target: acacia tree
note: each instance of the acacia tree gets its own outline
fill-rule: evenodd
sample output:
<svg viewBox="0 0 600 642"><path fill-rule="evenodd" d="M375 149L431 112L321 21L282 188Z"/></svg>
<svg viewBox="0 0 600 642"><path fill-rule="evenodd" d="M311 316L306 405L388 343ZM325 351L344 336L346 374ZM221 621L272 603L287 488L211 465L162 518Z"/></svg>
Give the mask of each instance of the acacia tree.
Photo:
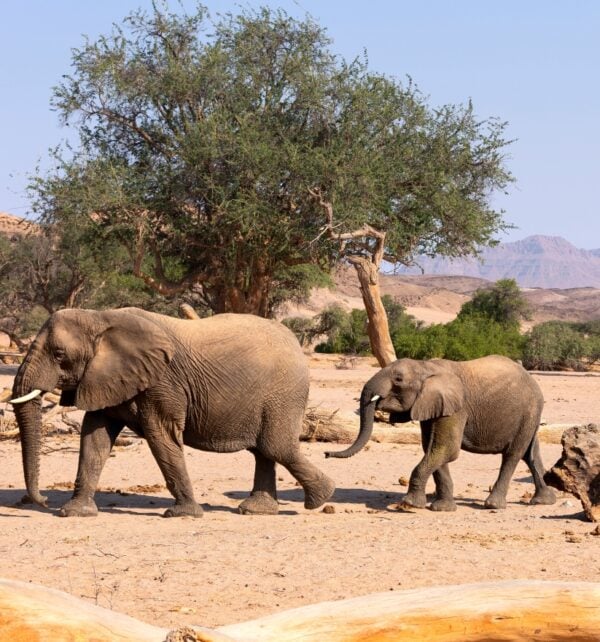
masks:
<svg viewBox="0 0 600 642"><path fill-rule="evenodd" d="M480 315L488 318L500 324L518 326L521 320L531 320L531 307L514 279L500 279L490 286L478 289L470 300L463 305L458 316L462 318L472 315Z"/></svg>
<svg viewBox="0 0 600 642"><path fill-rule="evenodd" d="M77 126L81 145L67 158L58 151L58 171L33 181L37 210L45 222L77 220L88 226L88 243L118 242L128 250L133 273L157 292L171 297L194 287L214 311L250 312L268 317L282 300L302 295L336 264L347 259L357 267L370 320L370 336L376 355L383 364L393 358L393 348L378 349L385 337L385 316L377 288L377 272L382 259L409 264L416 253L465 255L490 242L503 225L501 213L489 207L489 195L513 180L503 163L505 123L492 119L477 121L470 104L432 109L412 82L402 83L370 71L365 60L344 61L332 53L326 31L310 19L296 20L279 10L262 9L223 17L212 23L202 5L192 14L174 14L156 4L152 13L134 12L109 35L73 51L72 71L54 91L53 104L65 122Z"/></svg>

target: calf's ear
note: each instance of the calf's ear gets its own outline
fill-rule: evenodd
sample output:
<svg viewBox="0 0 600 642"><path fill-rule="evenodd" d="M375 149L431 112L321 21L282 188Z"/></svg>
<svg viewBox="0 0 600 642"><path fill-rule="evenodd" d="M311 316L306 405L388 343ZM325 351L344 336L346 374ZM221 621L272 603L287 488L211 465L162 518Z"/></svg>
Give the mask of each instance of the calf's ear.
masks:
<svg viewBox="0 0 600 642"><path fill-rule="evenodd" d="M463 407L464 401L464 388L459 378L452 374L441 374L431 376L424 380L422 387L411 409L411 418L415 421L422 421L439 417L453 415Z"/></svg>

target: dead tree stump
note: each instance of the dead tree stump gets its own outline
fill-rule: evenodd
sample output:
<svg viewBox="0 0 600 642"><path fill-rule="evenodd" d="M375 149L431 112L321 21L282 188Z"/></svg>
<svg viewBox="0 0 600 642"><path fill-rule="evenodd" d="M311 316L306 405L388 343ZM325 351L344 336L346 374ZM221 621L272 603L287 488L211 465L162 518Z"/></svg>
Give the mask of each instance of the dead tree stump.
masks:
<svg viewBox="0 0 600 642"><path fill-rule="evenodd" d="M563 448L562 456L550 470L544 476L546 483L562 491L568 492L580 499L586 516L591 521L600 522L600 430L596 424L590 424L586 426L575 426L566 430L563 434L561 441Z"/></svg>

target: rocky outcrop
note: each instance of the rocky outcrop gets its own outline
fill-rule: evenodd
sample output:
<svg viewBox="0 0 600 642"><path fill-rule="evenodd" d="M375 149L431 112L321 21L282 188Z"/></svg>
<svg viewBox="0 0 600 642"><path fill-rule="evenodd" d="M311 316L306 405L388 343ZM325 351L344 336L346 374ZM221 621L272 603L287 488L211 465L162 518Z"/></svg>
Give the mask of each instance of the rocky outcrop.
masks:
<svg viewBox="0 0 600 642"><path fill-rule="evenodd" d="M504 278L514 278L521 287L559 288L600 287L600 250L580 250L561 237L535 235L516 242L504 243L492 248L482 250L481 261L474 259L461 259L451 260L440 257L433 258L419 257L417 261L427 275L437 274L470 276L494 281ZM400 271L407 274L420 274L421 270L413 268Z"/></svg>
<svg viewBox="0 0 600 642"><path fill-rule="evenodd" d="M590 424L586 426L574 426L565 431L561 441L563 448L562 455L556 463L544 476L546 483L562 491L568 492L580 499L586 516L591 521L600 522L600 430L596 424Z"/></svg>

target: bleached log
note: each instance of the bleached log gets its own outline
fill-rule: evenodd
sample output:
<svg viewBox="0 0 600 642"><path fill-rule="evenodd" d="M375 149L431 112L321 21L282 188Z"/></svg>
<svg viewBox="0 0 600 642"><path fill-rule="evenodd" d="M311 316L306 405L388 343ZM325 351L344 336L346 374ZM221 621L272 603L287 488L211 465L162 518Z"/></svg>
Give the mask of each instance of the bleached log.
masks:
<svg viewBox="0 0 600 642"><path fill-rule="evenodd" d="M249 622L218 628L219 633L247 642L355 642L362 640L373 642L485 642L499 640L510 642L552 641L589 642L600 640L600 584L532 581L508 581L504 582L438 587L376 594L337 602L325 602L284 612Z"/></svg>
<svg viewBox="0 0 600 642"><path fill-rule="evenodd" d="M335 443L353 443L358 435L359 427L359 419L351 414L340 414L338 409L326 408L318 406L307 408L304 419L301 440ZM421 444L421 430L418 422L413 422L390 424L385 418L378 421L376 416L371 441L378 443L411 444ZM538 428L538 437L540 442L559 444L565 430L573 426L572 422L568 424L544 424Z"/></svg>
<svg viewBox="0 0 600 642"><path fill-rule="evenodd" d="M165 639L167 631L143 623L127 616L98 607L64 593L33 584L16 581L0 580L0 642L71 642L77 640L93 640L97 642L114 642L118 640L125 642L160 642Z"/></svg>
<svg viewBox="0 0 600 642"><path fill-rule="evenodd" d="M391 642L396 640L404 642L480 642L492 640L507 642L543 641L596 642L600 639L600 583L575 582L511 581L439 587L381 593L347 600L320 603L241 623L221 627L215 630L194 626L171 631L142 623L132 618L90 604L61 592L18 581L0 580L0 642L72 642L76 640L102 642L289 642L301 640L305 642Z"/></svg>

